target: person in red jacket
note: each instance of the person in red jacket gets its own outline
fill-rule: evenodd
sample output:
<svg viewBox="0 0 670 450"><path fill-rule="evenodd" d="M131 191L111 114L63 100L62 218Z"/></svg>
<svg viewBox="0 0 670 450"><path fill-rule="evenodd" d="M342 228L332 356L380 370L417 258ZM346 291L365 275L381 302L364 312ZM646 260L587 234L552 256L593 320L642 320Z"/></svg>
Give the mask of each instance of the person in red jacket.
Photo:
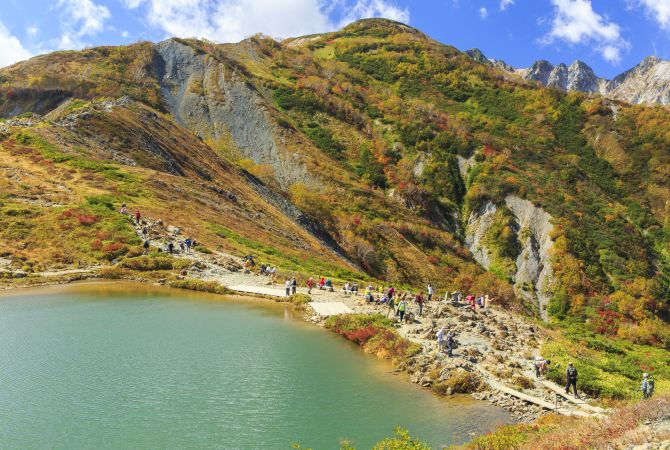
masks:
<svg viewBox="0 0 670 450"><path fill-rule="evenodd" d="M141 215L139 210L137 210L135 214L136 221L139 226L140 223Z"/></svg>

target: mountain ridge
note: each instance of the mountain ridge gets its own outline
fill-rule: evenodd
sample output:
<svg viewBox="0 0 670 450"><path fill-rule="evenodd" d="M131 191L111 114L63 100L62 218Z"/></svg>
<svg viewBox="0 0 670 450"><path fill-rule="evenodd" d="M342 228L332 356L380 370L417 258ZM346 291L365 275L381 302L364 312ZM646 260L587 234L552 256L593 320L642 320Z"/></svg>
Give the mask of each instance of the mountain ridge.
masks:
<svg viewBox="0 0 670 450"><path fill-rule="evenodd" d="M537 60L529 68L515 68L503 61L488 58L478 49L472 49L465 52L478 62L500 68L510 73L518 75L524 79L538 82L545 86L559 89L565 91L575 91L587 93L596 93L612 99L624 101L633 104L670 104L670 62L654 56L648 56L635 66L609 79L598 77L590 66L582 61L576 60L568 66L563 63L555 65L545 60Z"/></svg>

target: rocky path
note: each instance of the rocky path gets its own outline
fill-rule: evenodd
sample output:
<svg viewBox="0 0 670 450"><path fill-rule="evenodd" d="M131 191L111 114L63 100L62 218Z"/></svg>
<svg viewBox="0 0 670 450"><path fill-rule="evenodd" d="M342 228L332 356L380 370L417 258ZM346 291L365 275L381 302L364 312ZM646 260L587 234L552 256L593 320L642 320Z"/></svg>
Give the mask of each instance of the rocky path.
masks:
<svg viewBox="0 0 670 450"><path fill-rule="evenodd" d="M458 369L478 374L489 387L486 391L472 394L477 398L486 400L510 410L519 420L530 421L547 411L576 416L600 416L606 411L564 394L561 387L548 381L535 381L532 359L539 351L541 336L537 326L523 317L495 308L471 310L469 305L434 299L424 307L423 317L418 317L418 307L409 301L409 311L414 317L410 323L397 324L398 331L404 337L421 345L424 350L398 369L407 371L411 381L427 388L447 377ZM284 296L283 280L277 280L245 271L240 257L219 252L205 253L194 251L190 253L177 253L172 256L191 259L194 263L182 275L206 281L215 281L232 290L247 294L252 293L275 296ZM365 303L362 296L349 295L337 290L333 292L313 288L310 295L313 302L339 304L356 313L388 315L388 307ZM152 246L163 249L168 241L178 242L185 239L180 229L145 219L146 225L133 225L141 238L143 227L147 227ZM452 358L439 351L435 337L437 331L443 327L456 333L457 347ZM314 311L305 318L317 324L322 324L324 317ZM307 287L298 287L298 293L308 294Z"/></svg>

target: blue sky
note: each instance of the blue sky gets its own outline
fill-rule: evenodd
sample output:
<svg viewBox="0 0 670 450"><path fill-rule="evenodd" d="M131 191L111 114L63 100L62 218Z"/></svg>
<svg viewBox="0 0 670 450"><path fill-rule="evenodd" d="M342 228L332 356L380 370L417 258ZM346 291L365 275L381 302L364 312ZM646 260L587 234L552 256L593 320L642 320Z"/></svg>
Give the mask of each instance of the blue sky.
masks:
<svg viewBox="0 0 670 450"><path fill-rule="evenodd" d="M60 49L77 49L93 45L126 44L140 40L159 41L169 36L202 37L219 42L235 42L259 31L277 38L334 30L355 19L380 16L402 21L422 30L437 40L463 50L478 46L488 57L502 59L517 67L526 67L537 59L569 63L577 59L587 62L600 76L611 77L633 66L649 54L670 60L670 0L345 0L0 0L0 67L34 55Z"/></svg>

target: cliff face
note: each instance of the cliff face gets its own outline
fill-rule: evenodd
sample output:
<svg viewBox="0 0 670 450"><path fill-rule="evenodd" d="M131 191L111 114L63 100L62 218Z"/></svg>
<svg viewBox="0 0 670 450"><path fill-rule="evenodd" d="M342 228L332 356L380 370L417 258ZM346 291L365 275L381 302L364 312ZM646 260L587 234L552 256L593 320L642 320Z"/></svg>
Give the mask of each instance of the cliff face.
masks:
<svg viewBox="0 0 670 450"><path fill-rule="evenodd" d="M267 112L267 105L263 98L244 81L240 74L213 58L197 53L193 48L176 40L167 40L157 45L159 74L158 78L163 96L169 110L178 123L182 124L201 137L221 141L231 138L243 155L258 164L270 165L281 188L286 190L291 185L297 182L305 182L310 178L304 165L282 146L277 126Z"/></svg>

